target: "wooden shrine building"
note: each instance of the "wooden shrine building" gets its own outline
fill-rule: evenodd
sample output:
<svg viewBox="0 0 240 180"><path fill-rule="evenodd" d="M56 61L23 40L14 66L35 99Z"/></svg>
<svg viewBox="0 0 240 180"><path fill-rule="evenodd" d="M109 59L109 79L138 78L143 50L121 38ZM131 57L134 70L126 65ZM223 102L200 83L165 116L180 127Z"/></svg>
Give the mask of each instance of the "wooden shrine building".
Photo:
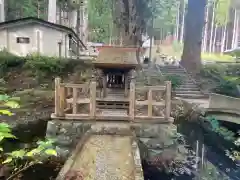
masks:
<svg viewBox="0 0 240 180"><path fill-rule="evenodd" d="M167 123L173 120L170 116L171 110L171 82L167 82L160 86L147 86L137 87L135 83L134 72L138 66L136 55L138 48L110 47L105 47L100 49L98 57L93 61L94 69L93 79L91 80L90 84L78 84L62 83L60 79L56 77L55 84L55 111L52 115L52 118L59 119L82 120L128 120L137 121L148 120L156 122Z"/></svg>
<svg viewBox="0 0 240 180"><path fill-rule="evenodd" d="M124 92L124 97L128 97L128 91L130 83L130 80L132 76L132 72L135 70L138 65L136 58L136 52L137 48L132 48L112 47L105 47L101 49L100 50L99 54L95 62L93 62L96 72L95 76L97 81L99 84L98 88L102 88L101 97L104 98L108 96L108 92L115 91L116 93L116 90Z"/></svg>

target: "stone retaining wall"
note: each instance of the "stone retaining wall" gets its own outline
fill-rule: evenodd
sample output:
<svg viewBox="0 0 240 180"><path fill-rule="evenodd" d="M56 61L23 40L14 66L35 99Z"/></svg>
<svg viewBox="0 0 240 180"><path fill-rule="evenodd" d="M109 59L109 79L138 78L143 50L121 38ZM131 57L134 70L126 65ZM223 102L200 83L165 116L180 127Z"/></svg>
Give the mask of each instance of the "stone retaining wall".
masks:
<svg viewBox="0 0 240 180"><path fill-rule="evenodd" d="M46 137L56 139L57 150L60 155L64 157L67 157L87 131L91 131L97 134L127 135L131 134L135 136L137 141L138 141L141 154L147 154L148 158L152 157L157 153L159 153L170 146L174 143L172 138L176 132L176 127L171 124L143 124L137 123L133 124L125 123L93 123L78 121L67 121L53 120L48 122L47 128Z"/></svg>

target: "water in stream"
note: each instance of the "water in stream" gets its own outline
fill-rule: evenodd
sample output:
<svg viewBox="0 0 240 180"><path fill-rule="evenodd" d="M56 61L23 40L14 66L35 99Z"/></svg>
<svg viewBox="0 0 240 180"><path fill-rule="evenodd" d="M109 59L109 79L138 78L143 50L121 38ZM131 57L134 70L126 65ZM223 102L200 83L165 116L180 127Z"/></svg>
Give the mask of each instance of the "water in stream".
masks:
<svg viewBox="0 0 240 180"><path fill-rule="evenodd" d="M223 139L218 139L208 134L205 130L195 123L183 123L178 125L178 132L184 135L186 141L189 146L189 149L193 150L196 154L200 162L197 165L197 171L192 176L186 175L177 176L160 172L156 167L150 166L147 163L143 162L143 165L145 180L240 180L240 168L230 159L226 156L221 146Z"/></svg>

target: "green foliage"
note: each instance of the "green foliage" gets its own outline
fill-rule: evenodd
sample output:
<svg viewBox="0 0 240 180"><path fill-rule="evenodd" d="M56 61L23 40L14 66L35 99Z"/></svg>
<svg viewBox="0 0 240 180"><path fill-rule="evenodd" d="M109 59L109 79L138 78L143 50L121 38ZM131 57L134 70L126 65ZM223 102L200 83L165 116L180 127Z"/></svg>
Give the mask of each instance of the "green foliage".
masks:
<svg viewBox="0 0 240 180"><path fill-rule="evenodd" d="M10 127L7 123L0 123L0 163L8 166L13 167L13 175L12 175L7 179L13 179L13 177L19 173L27 168L36 164L41 163L49 157L53 156L57 156L57 153L55 149L53 144L54 140L49 139L44 141L38 141L36 147L32 149L21 149L6 153L4 152L4 148L2 145L3 140L6 139L17 139L12 133L12 131ZM6 95L0 95L0 115L3 115L2 114L11 116L12 114L10 110L11 109L15 108L19 108L19 104L8 96ZM24 162L24 166L19 165L19 161L20 161ZM9 109L4 109L7 108Z"/></svg>
<svg viewBox="0 0 240 180"><path fill-rule="evenodd" d="M4 123L0 123L0 144L4 139L13 138L15 139L16 137L12 134L11 129L8 124ZM0 147L0 151L3 151L3 149L4 148Z"/></svg>
<svg viewBox="0 0 240 180"><path fill-rule="evenodd" d="M9 20L13 20L18 18L31 17L39 17L45 19L46 19L47 16L46 11L48 1L42 0L34 1L36 0L17 0L19 1L13 0L7 0L9 1L5 1L7 9L6 14L6 19Z"/></svg>
<svg viewBox="0 0 240 180"><path fill-rule="evenodd" d="M226 150L226 155L234 161L240 161L240 152L235 150L232 151ZM240 147L240 130L238 133L238 137L237 138L234 142L234 144L238 147Z"/></svg>
<svg viewBox="0 0 240 180"><path fill-rule="evenodd" d="M177 8L178 0L156 0L156 10L154 14L155 19L154 20L154 28L157 29L161 28L168 29L170 29L169 30L175 26L176 22Z"/></svg>
<svg viewBox="0 0 240 180"><path fill-rule="evenodd" d="M172 85L172 89L174 90L182 84L182 78L178 76L170 75L169 76L165 76L166 80L171 81Z"/></svg>
<svg viewBox="0 0 240 180"><path fill-rule="evenodd" d="M20 160L25 160L29 161L26 163L33 164L42 163L42 161L51 156L57 156L57 153L55 149L53 143L55 142L52 140L46 140L44 141L38 141L37 143L37 147L34 148L30 150L26 149L22 149L10 152L5 154L5 159L2 163L4 164L17 165L19 159Z"/></svg>
<svg viewBox="0 0 240 180"><path fill-rule="evenodd" d="M214 87L214 92L228 96L237 97L239 96L236 84L234 82L228 81L221 81L215 89Z"/></svg>
<svg viewBox="0 0 240 180"><path fill-rule="evenodd" d="M221 26L226 24L227 23L229 10L231 3L232 0L215 0L216 4L215 13L216 13L215 20L217 25Z"/></svg>
<svg viewBox="0 0 240 180"><path fill-rule="evenodd" d="M37 76L42 77L40 76L45 76L50 74L54 74L57 75L62 73L64 68L66 67L67 62L58 58L42 56L38 54L30 54L32 55L28 55L25 60L26 62L24 66L25 66L25 68L31 69L35 74Z"/></svg>
<svg viewBox="0 0 240 180"><path fill-rule="evenodd" d="M235 64L236 65L222 65L215 64L211 65L206 65L202 70L201 74L206 77L213 79L215 82L216 80L217 85L216 87L212 89L215 93L217 93L229 96L235 97L239 97L240 94L239 94L237 86L237 84L238 86L240 81L238 77L240 72L240 68L239 65Z"/></svg>
<svg viewBox="0 0 240 180"><path fill-rule="evenodd" d="M0 73L3 73L8 69L12 67L13 67L23 64L23 62L24 62L22 58L16 56L10 53L4 49L5 50L0 51Z"/></svg>
<svg viewBox="0 0 240 180"><path fill-rule="evenodd" d="M234 58L232 56L228 55L219 54L211 53L202 53L201 56L202 59L204 60L218 62L224 61L225 62L229 62L234 61Z"/></svg>
<svg viewBox="0 0 240 180"><path fill-rule="evenodd" d="M88 12L89 20L88 18L90 33L91 41L96 42L101 42L108 43L111 35L113 31L113 27L112 8L112 2L108 0L89 0L88 3Z"/></svg>
<svg viewBox="0 0 240 180"><path fill-rule="evenodd" d="M236 139L235 137L235 133L231 131L224 127L220 126L219 121L214 117L207 117L207 119L210 123L212 130L220 135L225 139L230 141L234 141Z"/></svg>

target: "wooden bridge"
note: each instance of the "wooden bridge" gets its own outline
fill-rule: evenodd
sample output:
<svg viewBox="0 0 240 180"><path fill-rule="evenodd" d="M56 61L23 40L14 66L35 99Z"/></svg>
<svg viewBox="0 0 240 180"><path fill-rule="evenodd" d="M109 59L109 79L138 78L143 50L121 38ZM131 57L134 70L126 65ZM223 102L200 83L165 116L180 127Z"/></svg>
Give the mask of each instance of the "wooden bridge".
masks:
<svg viewBox="0 0 240 180"><path fill-rule="evenodd" d="M125 90L107 89L106 96L102 96L102 89L97 88L97 84L94 80L87 84L79 84L63 83L60 78L55 78L55 111L52 115L52 119L69 120L87 120L122 121L165 123L173 122L173 118L170 116L171 110L171 82L167 81L163 86L150 86L136 87L134 80L131 81L129 91L125 92Z"/></svg>

